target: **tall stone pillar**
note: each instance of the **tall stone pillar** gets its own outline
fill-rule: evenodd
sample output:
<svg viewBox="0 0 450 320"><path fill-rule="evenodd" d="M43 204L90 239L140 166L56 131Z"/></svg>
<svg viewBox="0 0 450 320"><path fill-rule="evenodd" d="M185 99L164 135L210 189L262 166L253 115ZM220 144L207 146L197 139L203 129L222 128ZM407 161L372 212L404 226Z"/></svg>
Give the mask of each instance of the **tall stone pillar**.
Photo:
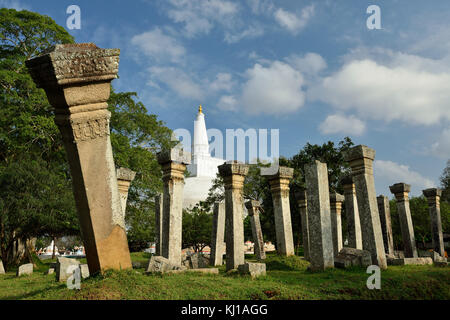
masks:
<svg viewBox="0 0 450 320"><path fill-rule="evenodd" d="M387 196L381 195L377 197L378 207L380 216L381 228L382 226L383 240L385 249L385 253L390 256L394 256L394 251L393 236L391 224L391 220L389 200Z"/></svg>
<svg viewBox="0 0 450 320"><path fill-rule="evenodd" d="M190 164L191 158L190 153L180 148L174 148L170 150L165 150L157 154L158 160L162 167L163 174L162 178L164 183L163 200L162 225L162 240L161 242L162 256L168 259L172 265L180 266L181 262L182 238L182 211L184 180L184 173L186 169L186 165Z"/></svg>
<svg viewBox="0 0 450 320"><path fill-rule="evenodd" d="M262 260L266 258L264 247L264 241L260 221L260 210L261 206L259 201L252 200L245 203L246 207L248 210L248 214L250 217L250 221L252 230L252 234L254 243L254 253L258 260Z"/></svg>
<svg viewBox="0 0 450 320"><path fill-rule="evenodd" d="M291 218L289 196L289 183L293 176L293 169L291 168L279 166L277 174L268 176L272 196L275 221L277 248L277 253L281 255L287 256L295 254L293 236Z"/></svg>
<svg viewBox="0 0 450 320"><path fill-rule="evenodd" d="M61 132L70 167L74 193L89 269L92 274L107 269L124 269L131 268L131 260L127 241L124 218L121 206L111 145L109 123L110 113L107 109L107 101L110 95L110 81L117 77L120 49L101 49L91 43L82 44L72 44L56 45L51 52L27 61L26 64L37 86L44 89L51 104L55 111L55 122Z"/></svg>
<svg viewBox="0 0 450 320"><path fill-rule="evenodd" d="M309 255L310 246L308 221L307 206L307 198L306 189L301 189L295 193L295 195L300 213L302 233L302 238L304 254L304 258L309 261L310 260Z"/></svg>
<svg viewBox="0 0 450 320"><path fill-rule="evenodd" d="M128 191L132 181L134 180L136 174L137 173L129 169L121 167L116 170L116 173L119 193L120 195L121 205L124 217L125 218L127 199L128 195Z"/></svg>
<svg viewBox="0 0 450 320"><path fill-rule="evenodd" d="M343 247L342 228L342 218L341 220L342 205L345 199L344 196L335 192L330 194L330 206L331 218L332 234L333 242L334 256L337 256L340 251Z"/></svg>
<svg viewBox="0 0 450 320"><path fill-rule="evenodd" d="M359 145L350 149L347 155L347 159L352 171L352 176L357 195L358 210L360 219L362 235L363 249L369 251L371 255L373 263L378 265L382 269L387 269L387 264L382 235L381 226L377 203L373 173L373 161L375 157L375 150L363 145Z"/></svg>
<svg viewBox="0 0 450 320"><path fill-rule="evenodd" d="M327 164L315 160L313 164L305 165L305 176L307 199L307 210L309 234L309 244L310 268L313 270L324 270L328 268L334 268L334 259L332 233L329 190Z"/></svg>
<svg viewBox="0 0 450 320"><path fill-rule="evenodd" d="M219 173L223 178L225 185L225 195L226 227L225 225L226 234L225 238L226 242L226 270L236 269L239 265L244 264L245 255L244 246L244 238L243 215L244 210L243 195L243 188L245 177L248 173L249 166L236 161L232 161L219 166L218 167Z"/></svg>
<svg viewBox="0 0 450 320"><path fill-rule="evenodd" d="M158 194L155 198L155 251L155 255L157 256L161 256L162 254L162 244L163 238L162 234L163 228L163 221L162 217L163 209L163 194Z"/></svg>
<svg viewBox="0 0 450 320"><path fill-rule="evenodd" d="M353 182L351 175L347 175L342 181L344 191L345 205L345 210L347 222L348 236L348 245L349 247L362 250L362 237L361 226L358 208L355 186Z"/></svg>
<svg viewBox="0 0 450 320"><path fill-rule="evenodd" d="M432 188L430 189L423 190L423 195L427 198L428 202L430 218L431 226L432 241L433 245L434 251L438 253L443 257L445 256L442 227L441 219L440 206L440 198L442 194L442 189Z"/></svg>
<svg viewBox="0 0 450 320"><path fill-rule="evenodd" d="M409 200L408 194L410 191L411 186L407 184L403 183L398 183L389 187L391 192L394 194L397 202L397 209L399 217L402 236L404 248L404 252L405 258L417 258L418 256L415 239L414 232L413 224L410 211Z"/></svg>
<svg viewBox="0 0 450 320"><path fill-rule="evenodd" d="M213 266L221 266L223 263L224 243L225 227L225 202L217 202L214 203L212 228L211 245L210 264Z"/></svg>

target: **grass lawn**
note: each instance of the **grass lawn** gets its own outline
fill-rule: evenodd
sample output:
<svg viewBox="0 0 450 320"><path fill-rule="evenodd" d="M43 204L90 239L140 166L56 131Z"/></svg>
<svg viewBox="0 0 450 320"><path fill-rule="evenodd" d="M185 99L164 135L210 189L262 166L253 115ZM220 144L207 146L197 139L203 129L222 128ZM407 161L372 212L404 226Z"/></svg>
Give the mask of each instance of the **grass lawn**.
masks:
<svg viewBox="0 0 450 320"><path fill-rule="evenodd" d="M252 280L249 276L244 276L234 273L226 274L224 266L220 267L220 275L214 275L189 273L181 274L144 274L144 269L109 272L82 280L81 290L69 290L64 283L60 284L55 281L55 275L44 275L44 271L48 269L48 265L53 260L37 261L34 275L17 278L13 269L5 275L0 275L0 299L202 299L257 299L423 299L450 299L450 267L441 268L433 266L391 266L381 273L381 290L368 290L365 284L369 276L364 268L343 269L333 269L320 273L314 273L307 270L308 262L297 256L284 258L269 253L266 260L267 276ZM132 261L148 261L150 255L145 253L132 253ZM246 256L250 262L254 256Z"/></svg>

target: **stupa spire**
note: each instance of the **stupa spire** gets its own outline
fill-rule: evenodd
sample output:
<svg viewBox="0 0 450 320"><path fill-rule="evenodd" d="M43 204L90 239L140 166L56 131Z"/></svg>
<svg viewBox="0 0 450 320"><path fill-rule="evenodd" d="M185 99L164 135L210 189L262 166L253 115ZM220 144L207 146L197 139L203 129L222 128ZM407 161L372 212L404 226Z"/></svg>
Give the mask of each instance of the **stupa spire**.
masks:
<svg viewBox="0 0 450 320"><path fill-rule="evenodd" d="M202 111L202 107L200 104L198 111L197 117L194 123L194 141L192 150L193 156L198 155L209 155L209 146L206 127L204 115Z"/></svg>

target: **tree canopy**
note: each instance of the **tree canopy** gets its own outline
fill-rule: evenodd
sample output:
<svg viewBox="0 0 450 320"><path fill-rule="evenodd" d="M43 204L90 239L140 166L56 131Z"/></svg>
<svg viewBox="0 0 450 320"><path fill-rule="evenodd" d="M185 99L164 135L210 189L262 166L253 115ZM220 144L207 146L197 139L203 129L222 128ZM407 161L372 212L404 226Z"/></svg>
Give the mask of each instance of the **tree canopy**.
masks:
<svg viewBox="0 0 450 320"><path fill-rule="evenodd" d="M5 265L9 263L8 257L13 243L21 239L40 236L55 237L77 233L79 229L67 160L60 133L54 122L54 113L44 91L37 88L28 72L24 62L49 50L56 44L73 43L74 39L65 29L57 24L50 17L27 11L1 8L0 13L0 182L5 188L0 189L0 249ZM153 197L161 188L161 171L155 155L158 150L171 146L171 131L139 102L135 92L116 92L112 90L108 103L111 114L111 142L116 165L129 168L137 173L129 192L126 223L130 241L152 241L154 232L151 227L154 220L153 207Z"/></svg>

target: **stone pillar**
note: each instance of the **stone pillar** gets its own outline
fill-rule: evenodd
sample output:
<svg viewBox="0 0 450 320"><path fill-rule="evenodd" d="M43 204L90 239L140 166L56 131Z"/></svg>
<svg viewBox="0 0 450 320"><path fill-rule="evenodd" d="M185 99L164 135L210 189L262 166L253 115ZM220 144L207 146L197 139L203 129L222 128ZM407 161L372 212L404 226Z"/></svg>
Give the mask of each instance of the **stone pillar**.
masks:
<svg viewBox="0 0 450 320"><path fill-rule="evenodd" d="M431 226L432 241L433 245L434 251L438 253L443 257L445 257L445 252L444 247L442 227L441 219L440 206L440 198L442 194L442 189L432 188L430 189L423 190L423 195L427 198L428 202L430 218Z"/></svg>
<svg viewBox="0 0 450 320"><path fill-rule="evenodd" d="M348 238L348 247L349 247L361 250L363 249L362 240L361 226L358 208L355 186L352 179L351 175L347 175L342 181L344 191L345 205L345 211L347 220Z"/></svg>
<svg viewBox="0 0 450 320"><path fill-rule="evenodd" d="M381 195L377 197L378 206L380 217L380 221L382 229L384 246L385 248L385 253L390 256L394 256L394 251L393 236L391 224L391 220L389 200L387 196Z"/></svg>
<svg viewBox="0 0 450 320"><path fill-rule="evenodd" d="M163 209L163 194L158 194L155 198L155 255L157 256L161 256L162 254L162 243L163 239L162 235L163 227L163 221L162 217Z"/></svg>
<svg viewBox="0 0 450 320"><path fill-rule="evenodd" d="M310 246L308 221L307 206L307 198L306 189L303 189L303 188L298 191L295 194L300 213L302 233L302 238L304 254L304 258L309 261L310 260L309 255Z"/></svg>
<svg viewBox="0 0 450 320"><path fill-rule="evenodd" d="M132 181L134 180L136 174L137 173L129 169L121 167L116 170L116 173L119 193L120 195L121 205L124 217L125 218L127 199L128 195L128 191Z"/></svg>
<svg viewBox="0 0 450 320"><path fill-rule="evenodd" d="M251 225L254 244L254 253L258 260L262 260L266 258L264 247L264 241L261 227L259 214L261 208L260 201L253 200L245 203L246 207L248 210L248 214L250 217L250 221Z"/></svg>
<svg viewBox="0 0 450 320"><path fill-rule="evenodd" d="M191 154L180 148L174 148L170 150L165 150L157 154L158 160L162 167L163 175L162 177L164 186L163 197L162 228L161 254L165 258L167 258L172 265L177 266L181 265L182 237L182 210L184 182L184 174L186 169L186 165L191 163Z"/></svg>
<svg viewBox="0 0 450 320"><path fill-rule="evenodd" d="M244 264L245 253L244 250L244 238L243 215L244 210L243 195L243 186L245 177L248 173L249 166L236 161L226 163L222 165L218 166L219 173L224 180L225 188L225 195L226 227L225 225L226 234L225 238L226 242L226 270L236 269L240 265Z"/></svg>
<svg viewBox="0 0 450 320"><path fill-rule="evenodd" d="M342 230L342 219L341 221L342 204L345 200L344 196L335 192L330 194L330 208L331 218L332 234L333 242L334 256L336 257L340 251L343 247Z"/></svg>
<svg viewBox="0 0 450 320"><path fill-rule="evenodd" d="M307 210L309 234L309 244L310 268L313 270L324 270L328 268L334 268L334 259L332 233L330 209L328 176L327 165L315 160L313 164L305 165L305 176L307 199Z"/></svg>
<svg viewBox="0 0 450 320"><path fill-rule="evenodd" d="M293 176L293 169L291 168L279 166L277 174L268 176L272 196L274 213L277 245L277 253L284 256L295 255L293 236L291 219L289 197L289 183Z"/></svg>
<svg viewBox="0 0 450 320"><path fill-rule="evenodd" d="M27 61L26 64L37 86L44 89L51 104L55 110L55 121L62 135L70 167L74 193L89 269L93 273L108 269L127 269L132 267L118 188L110 138L109 120L110 116L107 101L110 95L110 81L117 77L120 49L101 49L91 43L82 44L72 44L56 45L51 52Z"/></svg>
<svg viewBox="0 0 450 320"><path fill-rule="evenodd" d="M352 171L352 176L357 195L358 210L360 219L362 235L363 249L371 253L373 263L378 265L382 269L387 269L387 264L382 235L381 226L376 197L375 187L373 173L373 161L375 157L375 150L363 145L359 145L350 149L347 155L347 159Z"/></svg>
<svg viewBox="0 0 450 320"><path fill-rule="evenodd" d="M225 202L217 202L214 203L212 228L211 245L210 264L213 266L221 266L223 263L224 246L223 248L224 241L225 229Z"/></svg>
<svg viewBox="0 0 450 320"><path fill-rule="evenodd" d="M417 258L418 256L415 239L414 232L413 224L410 211L409 200L408 194L410 191L411 186L407 184L403 183L398 183L389 187L391 192L394 194L397 202L397 209L399 217L404 249L405 258Z"/></svg>

